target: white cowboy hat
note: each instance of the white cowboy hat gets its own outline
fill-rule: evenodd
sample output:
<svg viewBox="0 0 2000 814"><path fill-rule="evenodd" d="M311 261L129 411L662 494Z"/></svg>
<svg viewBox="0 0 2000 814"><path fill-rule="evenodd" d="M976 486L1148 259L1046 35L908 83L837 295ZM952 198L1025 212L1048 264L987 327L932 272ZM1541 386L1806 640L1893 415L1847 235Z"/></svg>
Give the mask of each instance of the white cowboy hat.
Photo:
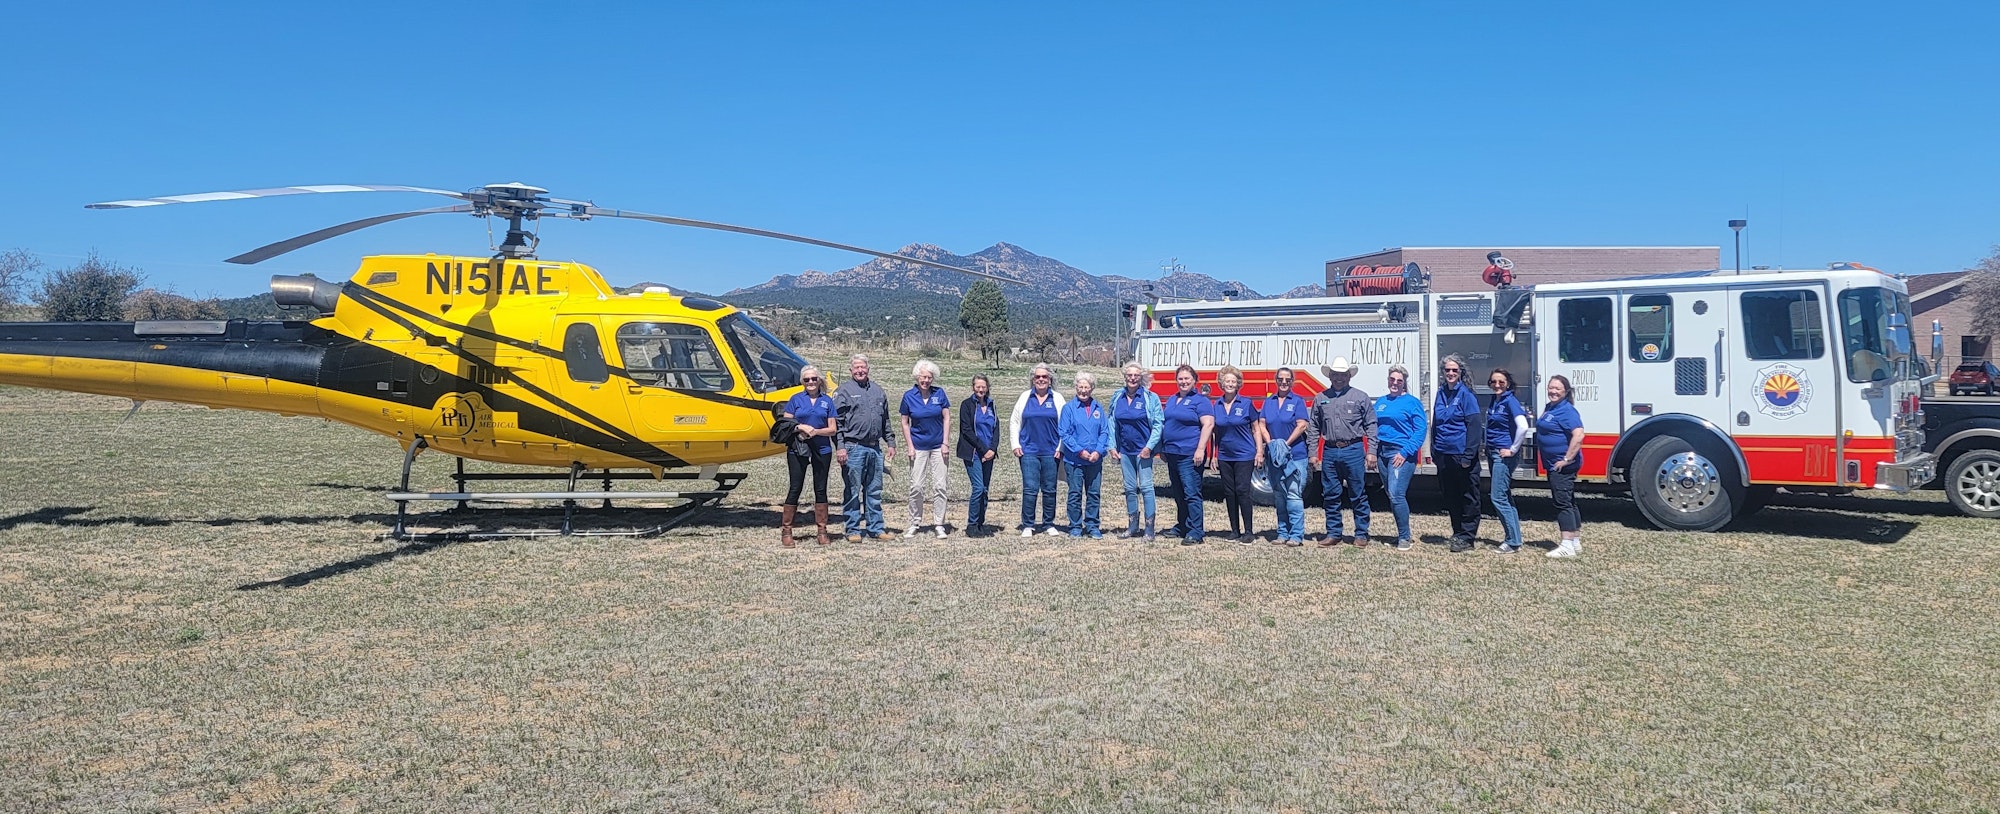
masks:
<svg viewBox="0 0 2000 814"><path fill-rule="evenodd" d="M1336 357L1331 365L1322 365L1321 370L1329 379L1336 374L1352 376L1358 373L1359 368L1344 357Z"/></svg>

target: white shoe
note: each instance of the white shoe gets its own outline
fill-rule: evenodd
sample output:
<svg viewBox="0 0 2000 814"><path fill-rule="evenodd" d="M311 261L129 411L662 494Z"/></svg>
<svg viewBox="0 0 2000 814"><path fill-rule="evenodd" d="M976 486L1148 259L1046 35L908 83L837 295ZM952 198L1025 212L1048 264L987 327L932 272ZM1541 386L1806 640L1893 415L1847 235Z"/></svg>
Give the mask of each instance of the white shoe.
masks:
<svg viewBox="0 0 2000 814"><path fill-rule="evenodd" d="M934 527L935 534L938 539L945 539L947 536L946 528L942 525L938 525Z"/></svg>
<svg viewBox="0 0 2000 814"><path fill-rule="evenodd" d="M1576 557L1580 552L1580 545L1574 541L1564 540L1554 549L1548 552L1546 556L1552 558L1563 558Z"/></svg>
<svg viewBox="0 0 2000 814"><path fill-rule="evenodd" d="M913 525L907 529L903 535L904 539L910 539L915 537L919 531L919 527Z"/></svg>
<svg viewBox="0 0 2000 814"><path fill-rule="evenodd" d="M1026 538L1032 538L1035 534L1035 530L1031 527L1022 529L1021 537Z"/></svg>
<svg viewBox="0 0 2000 814"><path fill-rule="evenodd" d="M1049 526L1043 534L1051 536L1058 536L1064 534L1063 531L1054 526Z"/></svg>

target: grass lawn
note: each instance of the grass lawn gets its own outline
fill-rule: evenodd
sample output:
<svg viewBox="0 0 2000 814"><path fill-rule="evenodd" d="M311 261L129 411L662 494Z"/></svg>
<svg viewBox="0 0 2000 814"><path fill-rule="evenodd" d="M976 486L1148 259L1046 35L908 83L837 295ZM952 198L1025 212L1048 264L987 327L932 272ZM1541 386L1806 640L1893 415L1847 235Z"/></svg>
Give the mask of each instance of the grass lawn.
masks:
<svg viewBox="0 0 2000 814"><path fill-rule="evenodd" d="M1170 544L1012 537L776 547L782 461L757 461L738 495L691 526L657 539L546 539L402 546L382 540L401 453L391 440L316 420L150 404L128 419L120 399L0 389L0 811L1560 811L1984 811L2000 797L2000 525L1953 515L1939 495L1790 499L1724 534L1651 531L1623 498L1583 496L1585 553L1575 560L1445 553L1446 522L1436 500L1419 500L1417 550ZM1528 541L1545 546L1556 536L1546 491L1521 490ZM1019 470L1003 459L991 521L1009 525L1018 514ZM886 508L892 529L905 525L900 457ZM901 391L911 358L882 359L876 376ZM1017 364L995 382L1003 411L1027 378ZM420 458L427 487L447 486L448 457ZM1123 523L1116 470L1106 475L1109 526ZM944 384L958 398L975 364L950 362ZM963 523L964 474L954 472L952 522Z"/></svg>

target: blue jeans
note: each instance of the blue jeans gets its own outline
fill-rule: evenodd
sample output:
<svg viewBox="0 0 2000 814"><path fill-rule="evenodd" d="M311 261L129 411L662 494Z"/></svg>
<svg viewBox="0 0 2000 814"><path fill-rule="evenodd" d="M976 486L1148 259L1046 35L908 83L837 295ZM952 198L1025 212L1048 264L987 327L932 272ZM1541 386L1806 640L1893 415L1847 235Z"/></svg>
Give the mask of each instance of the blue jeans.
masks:
<svg viewBox="0 0 2000 814"><path fill-rule="evenodd" d="M1272 489L1275 513L1277 517L1277 536L1280 541L1302 541L1305 533L1303 491L1310 468L1309 460L1303 457L1289 458L1289 447L1281 438L1272 441L1267 453L1266 475ZM1282 448L1287 459L1282 462L1276 452Z"/></svg>
<svg viewBox="0 0 2000 814"><path fill-rule="evenodd" d="M1144 518L1153 518L1156 513L1156 492L1154 480L1154 458L1141 458L1134 454L1121 454L1119 458L1123 480L1127 515L1140 514L1142 505Z"/></svg>
<svg viewBox="0 0 2000 814"><path fill-rule="evenodd" d="M879 449L853 444L843 447L847 453L846 463L842 466L843 494L843 510L846 532L851 535L879 536L883 533L884 525L881 502L884 468L884 459Z"/></svg>
<svg viewBox="0 0 2000 814"><path fill-rule="evenodd" d="M1051 455L1023 455L1019 459L1023 483L1021 502L1020 528L1032 529L1037 527L1036 512L1038 497L1041 504L1040 526L1052 526L1055 520L1057 475L1057 459Z"/></svg>
<svg viewBox="0 0 2000 814"><path fill-rule="evenodd" d="M1344 537L1343 508L1351 509L1354 516L1355 536L1362 539L1368 536L1371 509L1365 491L1365 453L1361 442L1344 447L1327 447L1324 451L1322 463L1323 504L1327 534L1331 537Z"/></svg>
<svg viewBox="0 0 2000 814"><path fill-rule="evenodd" d="M1397 525L1399 541L1413 539L1409 521L1408 491L1417 467L1415 453L1405 453L1405 461L1400 467L1389 463L1394 454L1380 457L1378 466L1383 476L1392 512Z"/></svg>
<svg viewBox="0 0 2000 814"><path fill-rule="evenodd" d="M1523 545L1518 513L1511 499L1511 475L1513 466L1523 459L1519 451L1511 458L1502 458L1497 450L1490 449L1487 454L1490 484L1489 495L1503 526L1505 537L1504 544L1512 548Z"/></svg>
<svg viewBox="0 0 2000 814"><path fill-rule="evenodd" d="M1068 489L1067 504L1067 514L1072 536L1081 533L1095 537L1101 535L1100 523L1101 483L1103 465L1101 461L1092 463L1065 463Z"/></svg>
<svg viewBox="0 0 2000 814"><path fill-rule="evenodd" d="M990 460L983 461L971 460L963 460L971 489L968 506L967 527L968 531L977 531L984 526L989 502L989 488L994 462Z"/></svg>
<svg viewBox="0 0 2000 814"><path fill-rule="evenodd" d="M1162 454L1169 468L1170 490L1177 509L1177 522L1174 528L1188 541L1202 541L1205 537L1202 489L1202 475L1200 466L1192 456L1184 455Z"/></svg>

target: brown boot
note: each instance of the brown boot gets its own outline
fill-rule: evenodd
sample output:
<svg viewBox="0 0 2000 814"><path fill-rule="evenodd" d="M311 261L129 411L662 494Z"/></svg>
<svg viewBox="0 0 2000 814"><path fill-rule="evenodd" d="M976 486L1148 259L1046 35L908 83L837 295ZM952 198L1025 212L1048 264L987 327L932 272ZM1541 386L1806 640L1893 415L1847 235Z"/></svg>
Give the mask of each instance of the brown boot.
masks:
<svg viewBox="0 0 2000 814"><path fill-rule="evenodd" d="M829 504L825 503L814 504L813 509L817 527L817 545L829 545L831 541L827 529L829 509Z"/></svg>
<svg viewBox="0 0 2000 814"><path fill-rule="evenodd" d="M796 505L787 504L782 506L781 545L788 548L795 546L793 535L793 527L797 509Z"/></svg>

